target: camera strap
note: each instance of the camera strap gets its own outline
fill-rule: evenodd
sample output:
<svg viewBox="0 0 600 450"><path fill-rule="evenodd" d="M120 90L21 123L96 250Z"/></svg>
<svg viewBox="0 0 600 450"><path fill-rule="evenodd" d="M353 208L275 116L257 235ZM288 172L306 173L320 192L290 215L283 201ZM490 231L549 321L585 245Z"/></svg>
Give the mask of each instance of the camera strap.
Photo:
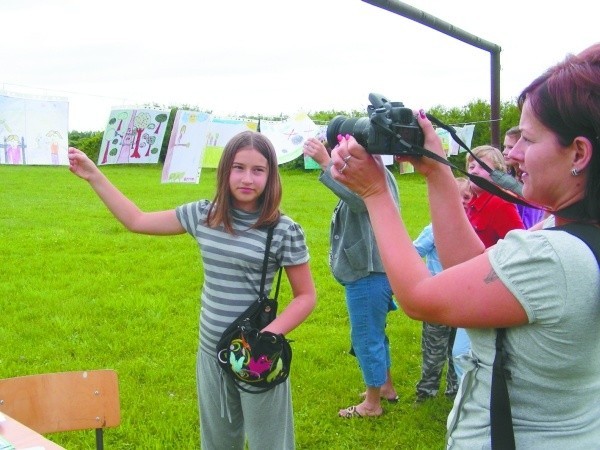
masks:
<svg viewBox="0 0 600 450"><path fill-rule="evenodd" d="M545 208L531 203L525 200L522 196L522 184L508 173L498 170L491 169L488 165L474 154L458 136L455 129L451 126L445 124L438 119L427 113L427 118L433 123L449 132L453 139L473 157L481 166L485 170L489 173L493 182L479 176L468 173L465 169L458 167L446 159L433 152L419 146L413 145L405 141L402 137L387 127L376 124L381 131L392 135L411 153L428 157L448 166L464 175L475 184L490 193L510 202L545 210Z"/></svg>

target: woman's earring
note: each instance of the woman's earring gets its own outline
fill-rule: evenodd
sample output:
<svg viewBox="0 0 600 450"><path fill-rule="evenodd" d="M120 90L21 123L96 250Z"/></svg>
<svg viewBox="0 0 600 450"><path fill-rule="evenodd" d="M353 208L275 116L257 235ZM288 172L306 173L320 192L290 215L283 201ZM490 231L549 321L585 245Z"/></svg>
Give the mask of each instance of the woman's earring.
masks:
<svg viewBox="0 0 600 450"><path fill-rule="evenodd" d="M572 168L571 173L573 176L577 176L579 175L579 171L575 168Z"/></svg>

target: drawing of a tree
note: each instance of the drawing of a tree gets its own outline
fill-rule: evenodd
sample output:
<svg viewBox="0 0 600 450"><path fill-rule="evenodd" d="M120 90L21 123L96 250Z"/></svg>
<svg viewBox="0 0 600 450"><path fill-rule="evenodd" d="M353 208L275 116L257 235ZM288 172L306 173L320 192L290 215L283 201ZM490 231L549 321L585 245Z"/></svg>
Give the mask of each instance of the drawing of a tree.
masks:
<svg viewBox="0 0 600 450"><path fill-rule="evenodd" d="M134 151L131 156L133 158L140 158L141 156L139 150L142 134L144 130L151 122L151 117L147 112L143 112L135 116L134 123L136 137Z"/></svg>
<svg viewBox="0 0 600 450"><path fill-rule="evenodd" d="M147 150L145 156L146 157L148 157L150 153L151 147L155 142L157 138L155 137L157 136L151 136L147 133L146 132L143 136L143 138L147 143Z"/></svg>
<svg viewBox="0 0 600 450"><path fill-rule="evenodd" d="M128 116L128 112L127 111L123 111L118 114L117 115L116 119L112 119L114 120L118 119L119 120L119 124L117 128L117 131L120 131L124 120L127 119Z"/></svg>
<svg viewBox="0 0 600 450"><path fill-rule="evenodd" d="M133 147L134 143L134 138L135 128L134 121L135 117L135 113L133 110L129 116L129 122L125 128L126 129L125 133L121 137L122 141L120 149L118 155L117 159L117 163L122 164L128 163L130 159L130 152ZM112 148L111 150L108 155L112 155Z"/></svg>
<svg viewBox="0 0 600 450"><path fill-rule="evenodd" d="M154 134L158 134L161 127L161 124L166 121L168 117L167 114L161 113L163 114L159 114L155 117L155 121L158 122L158 125L154 133Z"/></svg>
<svg viewBox="0 0 600 450"><path fill-rule="evenodd" d="M106 146L105 147L101 164L105 164L107 163L107 159L109 152L109 148L111 141L110 137L106 142ZM106 133L107 137L108 136L112 133L114 134L114 128L110 127L112 128L107 128ZM110 125L113 125L115 123L116 119L112 118L109 122Z"/></svg>

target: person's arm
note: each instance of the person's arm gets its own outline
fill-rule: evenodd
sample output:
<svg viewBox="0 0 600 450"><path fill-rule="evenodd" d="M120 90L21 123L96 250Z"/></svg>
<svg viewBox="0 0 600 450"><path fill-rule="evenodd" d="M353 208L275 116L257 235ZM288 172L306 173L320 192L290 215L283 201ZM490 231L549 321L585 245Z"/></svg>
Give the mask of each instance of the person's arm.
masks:
<svg viewBox="0 0 600 450"><path fill-rule="evenodd" d="M442 266L446 268L467 260L484 252L485 248L469 222L463 208L458 187L450 168L428 157L401 157L397 160L410 161L419 172L426 177L427 181L430 212L435 243ZM349 139L344 138L332 153L333 164L332 176L365 199L369 195L386 190L383 167L379 157L375 158L368 154L356 141L353 137L348 136ZM435 132L431 123L423 114L418 116L419 123L425 135L425 147L441 156L445 157L440 138ZM339 155L341 150L345 158L348 154L353 157L346 163L351 170L340 175L339 170L345 163Z"/></svg>
<svg viewBox="0 0 600 450"><path fill-rule="evenodd" d="M138 233L156 235L164 235L181 234L185 231L176 216L175 210L170 210L147 213L140 210L135 204L116 188L89 158L82 151L71 147L68 152L70 171L88 182L113 215L130 231Z"/></svg>
<svg viewBox="0 0 600 450"><path fill-rule="evenodd" d="M262 330L285 335L291 331L303 322L313 310L316 304L316 291L308 263L292 266L285 266L286 274L292 288L293 298L287 307L279 314L275 320Z"/></svg>
<svg viewBox="0 0 600 450"><path fill-rule="evenodd" d="M322 172L319 177L319 181L324 185L340 199L344 201L353 212L366 212L366 208L361 197L344 185L333 179L330 172L331 162L331 158L324 145L318 140L314 138L308 138L304 145L304 154L312 157L322 167Z"/></svg>
<svg viewBox="0 0 600 450"><path fill-rule="evenodd" d="M464 211L458 186L449 166L445 165L426 157L412 158L411 162L419 172L426 176L427 182L429 205L435 243L441 263L446 268L465 261L478 255L485 251L485 247L475 232ZM423 114L418 114L417 119L426 137L424 147L446 158L439 136L435 132L431 123Z"/></svg>
<svg viewBox="0 0 600 450"><path fill-rule="evenodd" d="M462 204L458 187L450 170L441 169L447 173L440 177L433 176L427 177L427 185L431 219L435 243L442 266L446 268L459 264L485 252L485 247L469 221Z"/></svg>
<svg viewBox="0 0 600 450"><path fill-rule="evenodd" d="M330 156L325 147L318 139L314 138L310 138L305 141L303 147L303 151L304 155L309 156L316 162L320 165L322 170L325 171L330 161Z"/></svg>
<svg viewBox="0 0 600 450"><path fill-rule="evenodd" d="M368 196L365 200L381 256L394 293L404 311L413 319L459 327L504 327L520 325L527 323L527 316L521 305L495 274L491 267L487 254L482 254L466 262L447 269L435 276L431 276L425 264L416 251L403 223L388 192Z"/></svg>
<svg viewBox="0 0 600 450"><path fill-rule="evenodd" d="M446 250L456 248L466 260L475 253L476 257L458 266L450 268L435 276L431 276L425 264L416 251L385 183L384 168L380 158L368 154L352 137L347 137L337 146L332 155L333 164L332 171L334 178L358 192L364 199L368 210L382 260L395 295L405 312L414 319L460 327L499 327L519 325L527 322L525 311L517 300L497 277L491 268L487 254L482 254L483 246L466 218L459 198L457 186L450 171L436 163L420 161L415 164L427 176L431 195L435 196L431 214L444 227L438 227L441 231L464 224L465 230L455 230L442 239ZM429 149L434 145L443 153L440 143L430 123L421 117L420 122L427 136L426 145ZM451 218L435 213L436 206L447 209ZM462 238L476 240L477 244L460 242ZM472 247L469 251L460 251L460 245ZM436 226L434 222L434 234L439 252ZM450 208L442 201L448 196Z"/></svg>

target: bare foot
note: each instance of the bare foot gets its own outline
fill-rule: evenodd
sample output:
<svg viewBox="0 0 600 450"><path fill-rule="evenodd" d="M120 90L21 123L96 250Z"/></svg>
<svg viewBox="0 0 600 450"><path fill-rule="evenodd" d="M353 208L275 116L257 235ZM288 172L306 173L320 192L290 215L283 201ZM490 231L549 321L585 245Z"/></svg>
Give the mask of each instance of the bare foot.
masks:
<svg viewBox="0 0 600 450"><path fill-rule="evenodd" d="M381 398L386 400L390 403L397 403L399 400L399 398L395 391L388 392L382 390L380 394ZM366 398L366 390L359 395L362 399Z"/></svg>

